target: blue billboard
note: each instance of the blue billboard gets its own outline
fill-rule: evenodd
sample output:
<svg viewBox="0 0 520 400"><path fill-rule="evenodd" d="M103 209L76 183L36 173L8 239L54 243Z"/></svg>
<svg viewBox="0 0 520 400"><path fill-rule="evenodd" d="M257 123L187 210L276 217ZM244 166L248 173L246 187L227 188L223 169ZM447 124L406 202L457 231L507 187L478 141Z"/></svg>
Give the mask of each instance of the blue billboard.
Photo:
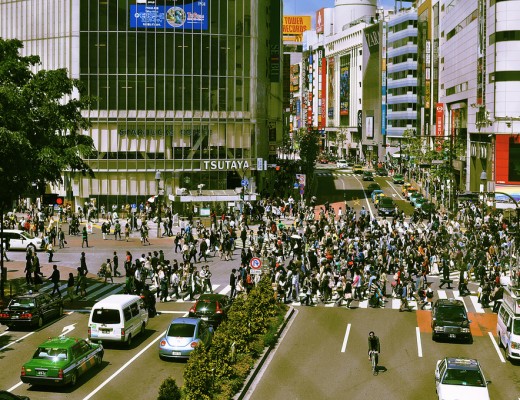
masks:
<svg viewBox="0 0 520 400"><path fill-rule="evenodd" d="M170 6L161 6L141 4L134 5L130 5L130 28L155 28L187 30L208 30L208 0L204 0L182 5Z"/></svg>

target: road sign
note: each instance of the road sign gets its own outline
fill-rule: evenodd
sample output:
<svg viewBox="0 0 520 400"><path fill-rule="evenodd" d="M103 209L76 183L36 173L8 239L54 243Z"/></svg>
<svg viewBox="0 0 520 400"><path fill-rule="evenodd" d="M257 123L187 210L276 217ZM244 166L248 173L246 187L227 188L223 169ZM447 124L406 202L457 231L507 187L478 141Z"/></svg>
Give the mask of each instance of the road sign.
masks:
<svg viewBox="0 0 520 400"><path fill-rule="evenodd" d="M246 187L249 185L249 181L248 180L244 178L244 179L241 180L241 186Z"/></svg>
<svg viewBox="0 0 520 400"><path fill-rule="evenodd" d="M250 272L252 274L261 274L261 272L262 262L260 258L254 257L250 260L250 265L251 269Z"/></svg>

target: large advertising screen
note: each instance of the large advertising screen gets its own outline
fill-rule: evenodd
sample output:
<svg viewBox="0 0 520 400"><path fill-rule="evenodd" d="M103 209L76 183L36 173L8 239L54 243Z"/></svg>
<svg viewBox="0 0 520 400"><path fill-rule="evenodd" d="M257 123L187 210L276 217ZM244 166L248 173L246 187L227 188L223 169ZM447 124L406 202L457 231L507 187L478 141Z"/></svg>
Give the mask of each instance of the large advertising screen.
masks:
<svg viewBox="0 0 520 400"><path fill-rule="evenodd" d="M157 28L187 30L208 30L208 0L204 0L182 5L168 6L152 5L142 4L130 5L130 28Z"/></svg>

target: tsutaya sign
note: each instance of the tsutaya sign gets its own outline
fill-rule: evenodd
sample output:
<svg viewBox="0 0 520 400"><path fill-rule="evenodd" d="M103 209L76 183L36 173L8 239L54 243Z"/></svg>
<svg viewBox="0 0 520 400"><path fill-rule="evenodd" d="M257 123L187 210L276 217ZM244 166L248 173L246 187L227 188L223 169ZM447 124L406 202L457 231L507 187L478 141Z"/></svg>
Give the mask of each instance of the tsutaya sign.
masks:
<svg viewBox="0 0 520 400"><path fill-rule="evenodd" d="M248 160L208 160L203 162L203 170L236 170L249 169L250 167Z"/></svg>

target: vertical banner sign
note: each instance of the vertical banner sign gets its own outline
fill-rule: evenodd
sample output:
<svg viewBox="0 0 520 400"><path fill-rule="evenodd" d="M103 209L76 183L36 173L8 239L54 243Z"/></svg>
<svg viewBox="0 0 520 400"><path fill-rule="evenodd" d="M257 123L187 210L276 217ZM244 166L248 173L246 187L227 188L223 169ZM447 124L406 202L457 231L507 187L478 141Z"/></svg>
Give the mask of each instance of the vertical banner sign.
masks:
<svg viewBox="0 0 520 400"><path fill-rule="evenodd" d="M340 58L340 116L349 116L349 103L350 89L349 84L350 54L345 55Z"/></svg>
<svg viewBox="0 0 520 400"><path fill-rule="evenodd" d="M486 0L478 0L478 33L477 42L478 46L477 53L477 96L476 101L477 105L481 105L485 104L484 94L485 70L484 72L485 64L485 53L486 33L485 29L486 9ZM477 116L477 121L480 122L481 118L480 112Z"/></svg>
<svg viewBox="0 0 520 400"><path fill-rule="evenodd" d="M280 81L281 69L281 36L282 28L281 23L282 21L281 8L278 0L271 0L270 5L271 14L270 23L271 28L270 31L270 82L276 83Z"/></svg>
<svg viewBox="0 0 520 400"><path fill-rule="evenodd" d="M335 86L335 65L334 58L330 56L328 63L328 92L327 96L328 100L328 117L329 121L328 125L333 127L334 123L334 116L335 94L334 88Z"/></svg>
<svg viewBox="0 0 520 400"><path fill-rule="evenodd" d="M443 103L437 103L436 106L436 132L437 142L442 141L442 137L444 136L444 108ZM437 146L437 151L440 151L440 146L441 145Z"/></svg>
<svg viewBox="0 0 520 400"><path fill-rule="evenodd" d="M387 95L387 87L386 54L386 42L387 44L386 35L386 24L382 24L382 43L381 50L382 54L381 59L382 83L382 89L381 96L382 94L381 109L381 132L382 136L386 136L387 118L387 105L386 101Z"/></svg>
<svg viewBox="0 0 520 400"><path fill-rule="evenodd" d="M326 125L326 102L327 80L327 59L323 56L321 66L321 113L322 117L321 122L320 129L324 129Z"/></svg>
<svg viewBox="0 0 520 400"><path fill-rule="evenodd" d="M362 111L360 110L358 110L357 117L357 132L360 137L362 134Z"/></svg>
<svg viewBox="0 0 520 400"><path fill-rule="evenodd" d="M323 34L324 32L324 7L316 12L316 33L319 34Z"/></svg>

